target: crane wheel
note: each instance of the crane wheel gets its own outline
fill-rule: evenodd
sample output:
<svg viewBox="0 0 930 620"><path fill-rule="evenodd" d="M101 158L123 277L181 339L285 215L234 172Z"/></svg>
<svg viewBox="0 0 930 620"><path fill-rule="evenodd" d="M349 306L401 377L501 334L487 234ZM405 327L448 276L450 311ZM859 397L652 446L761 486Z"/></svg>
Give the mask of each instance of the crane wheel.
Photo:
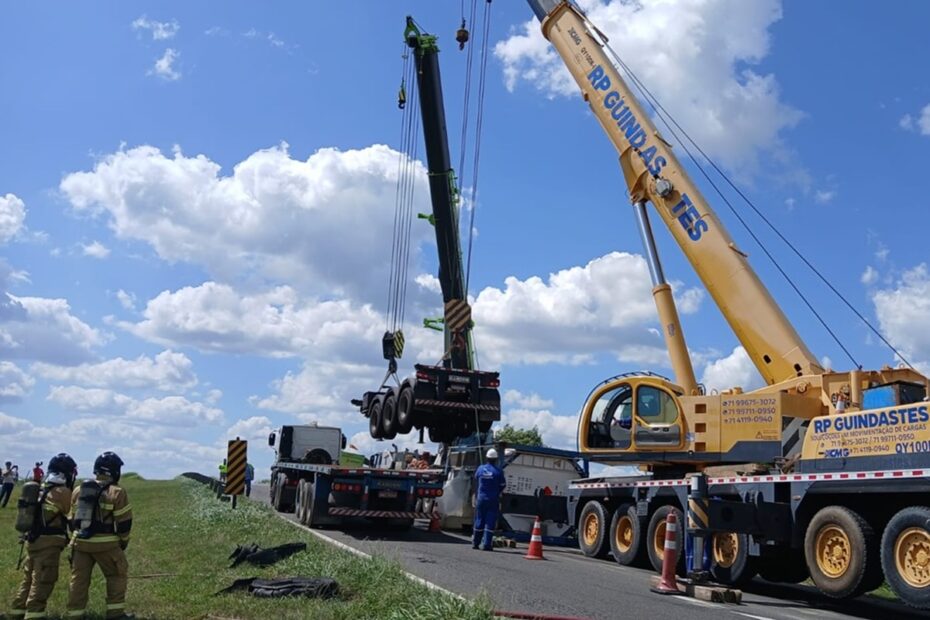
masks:
<svg viewBox="0 0 930 620"><path fill-rule="evenodd" d="M894 593L909 606L921 609L930 609L930 508L918 506L901 509L888 523L881 540L881 562L885 578Z"/></svg>
<svg viewBox="0 0 930 620"><path fill-rule="evenodd" d="M393 439L397 435L399 427L397 420L397 399L394 390L390 390L383 398L381 409L381 413L382 433L385 439Z"/></svg>
<svg viewBox="0 0 930 620"><path fill-rule="evenodd" d="M747 535L729 532L725 533L718 532L712 535L709 542L710 546L711 573L716 581L729 585L739 585L747 583L755 576L754 563L748 552L749 540Z"/></svg>
<svg viewBox="0 0 930 620"><path fill-rule="evenodd" d="M382 402L382 398L379 394L372 402L369 408L369 429L371 437L375 439L383 439L382 428L381 414Z"/></svg>
<svg viewBox="0 0 930 620"><path fill-rule="evenodd" d="M578 523L578 536L580 549L587 557L605 557L610 550L610 546L607 541L607 537L609 525L607 511L604 505L597 501L589 501L582 510Z"/></svg>
<svg viewBox="0 0 930 620"><path fill-rule="evenodd" d="M868 522L857 512L842 506L827 506L816 513L807 528L804 545L806 562L812 581L823 594L832 598L842 599L858 596L868 584L867 574L874 570L874 564L880 561L878 540Z"/></svg>
<svg viewBox="0 0 930 620"><path fill-rule="evenodd" d="M644 536L642 519L638 517L635 505L631 504L622 504L613 514L610 525L609 536L610 549L615 561L624 566L633 565L641 559L644 549Z"/></svg>
<svg viewBox="0 0 930 620"><path fill-rule="evenodd" d="M413 427L413 417L414 393L410 385L405 383L401 388L397 398L396 411L396 418L399 433L404 434L410 433Z"/></svg>
<svg viewBox="0 0 930 620"><path fill-rule="evenodd" d="M684 524L682 511L677 507L670 505L665 505L657 509L650 519L647 532L646 545L648 556L653 568L658 572L662 572L663 559L666 530L666 519L670 513L674 513L677 518L676 546L677 552L676 572L684 572L684 556Z"/></svg>

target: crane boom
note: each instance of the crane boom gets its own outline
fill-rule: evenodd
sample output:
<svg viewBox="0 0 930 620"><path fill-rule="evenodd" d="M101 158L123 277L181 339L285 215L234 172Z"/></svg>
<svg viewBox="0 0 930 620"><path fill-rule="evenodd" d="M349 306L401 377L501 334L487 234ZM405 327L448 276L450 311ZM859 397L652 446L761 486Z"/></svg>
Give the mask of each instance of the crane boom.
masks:
<svg viewBox="0 0 930 620"><path fill-rule="evenodd" d="M553 45L581 89L584 98L618 152L633 205L649 200L673 236L765 381L771 385L799 376L822 373L823 369L774 300L700 192L660 134L604 51L601 36L574 5L564 0L528 0L542 26L542 33Z"/></svg>
<svg viewBox="0 0 930 620"><path fill-rule="evenodd" d="M462 266L458 222L456 208L458 196L449 150L436 36L421 33L411 18L408 18L405 38L413 52L416 65L417 85L421 104L420 109L423 127L432 211L439 261L438 277L442 293L445 310L444 330L448 355L444 361L446 367L474 370L470 339L471 325L468 320L457 328L451 315L457 312L470 312L467 308L464 271ZM461 340L460 346L453 346L453 338L457 335Z"/></svg>

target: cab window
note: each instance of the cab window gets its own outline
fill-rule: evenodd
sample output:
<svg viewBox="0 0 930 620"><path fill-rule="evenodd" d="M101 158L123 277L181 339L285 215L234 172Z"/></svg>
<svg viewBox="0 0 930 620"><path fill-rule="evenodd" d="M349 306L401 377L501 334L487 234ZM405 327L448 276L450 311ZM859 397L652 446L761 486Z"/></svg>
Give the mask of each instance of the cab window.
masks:
<svg viewBox="0 0 930 620"><path fill-rule="evenodd" d="M636 412L638 417L648 424L674 424L678 417L678 409L671 395L660 389L650 386L640 386L637 391L636 400Z"/></svg>

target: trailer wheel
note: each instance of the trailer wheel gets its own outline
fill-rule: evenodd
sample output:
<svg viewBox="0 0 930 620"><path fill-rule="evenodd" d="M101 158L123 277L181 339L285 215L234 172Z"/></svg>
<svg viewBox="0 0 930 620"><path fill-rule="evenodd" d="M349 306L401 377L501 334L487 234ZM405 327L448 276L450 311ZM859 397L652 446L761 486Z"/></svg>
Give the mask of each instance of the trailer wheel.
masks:
<svg viewBox="0 0 930 620"><path fill-rule="evenodd" d="M381 417L382 399L381 395L377 395L373 400L369 407L369 429L371 437L375 439L382 439L382 424Z"/></svg>
<svg viewBox="0 0 930 620"><path fill-rule="evenodd" d="M301 521L304 525L311 528L315 527L314 519L315 489L315 483L306 480L303 496L303 517Z"/></svg>
<svg viewBox="0 0 930 620"><path fill-rule="evenodd" d="M398 432L402 434L410 433L413 427L413 416L414 394L413 390L410 385L405 383L401 389L397 399L396 412Z"/></svg>
<svg viewBox="0 0 930 620"><path fill-rule="evenodd" d="M579 537L579 547L587 557L605 557L610 548L607 543L608 523L608 516L605 506L599 502L592 500L587 503L582 510L578 523Z"/></svg>
<svg viewBox="0 0 930 620"><path fill-rule="evenodd" d="M276 512L284 512L283 499L283 488L284 484L281 480L282 476L280 473L272 485L272 505Z"/></svg>
<svg viewBox="0 0 930 620"><path fill-rule="evenodd" d="M809 576L809 571L802 551L788 549L765 553L757 559L757 565L760 576L767 581L774 583L785 583L794 584L804 582Z"/></svg>
<svg viewBox="0 0 930 620"><path fill-rule="evenodd" d="M816 513L808 526L805 536L805 557L812 581L822 593L832 598L849 598L861 594L869 564L878 561L876 538L870 525L856 511L840 506L828 506Z"/></svg>
<svg viewBox="0 0 930 620"><path fill-rule="evenodd" d="M614 513L611 520L609 535L610 550L615 560L621 565L627 566L636 563L642 555L643 543L642 521L637 514L635 504L622 504Z"/></svg>
<svg viewBox="0 0 930 620"><path fill-rule="evenodd" d="M729 585L739 585L747 583L755 576L756 572L748 552L749 541L747 535L732 532L724 533L713 533L710 540L711 573L716 581Z"/></svg>
<svg viewBox="0 0 930 620"><path fill-rule="evenodd" d="M915 506L902 509L888 522L881 540L881 563L886 580L895 594L908 605L920 609L930 609L930 508Z"/></svg>
<svg viewBox="0 0 930 620"><path fill-rule="evenodd" d="M382 434L384 438L389 440L395 438L398 432L398 426L396 417L397 413L397 401L393 389L384 396L381 407L381 416Z"/></svg>
<svg viewBox="0 0 930 620"><path fill-rule="evenodd" d="M684 569L684 555L682 551L684 547L683 515L681 510L675 506L665 505L657 509L650 519L647 534L646 546L650 562L655 570L660 573L662 572L665 539L666 533L666 521L669 514L675 514L677 518L676 545L677 556L676 567L677 572Z"/></svg>
<svg viewBox="0 0 930 620"><path fill-rule="evenodd" d="M300 480L296 489L295 502L295 514L297 521L303 523L305 518L304 515L304 505L306 492L305 490L307 482L306 480Z"/></svg>

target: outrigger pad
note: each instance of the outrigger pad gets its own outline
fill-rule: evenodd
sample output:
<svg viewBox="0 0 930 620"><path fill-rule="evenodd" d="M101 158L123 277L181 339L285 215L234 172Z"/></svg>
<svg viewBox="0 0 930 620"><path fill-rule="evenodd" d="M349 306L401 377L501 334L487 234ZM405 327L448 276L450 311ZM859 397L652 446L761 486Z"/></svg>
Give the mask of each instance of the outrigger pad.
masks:
<svg viewBox="0 0 930 620"><path fill-rule="evenodd" d="M261 598L278 598L296 596L327 599L335 597L339 592L338 582L330 578L322 578L292 577L271 579L252 578L237 579L232 585L216 593L216 595L245 590L249 595Z"/></svg>
<svg viewBox="0 0 930 620"><path fill-rule="evenodd" d="M230 569L244 562L259 566L269 566L296 553L306 550L306 543L300 542L298 543L289 543L266 549L261 548L257 544L245 545L239 545L228 558L233 560Z"/></svg>

